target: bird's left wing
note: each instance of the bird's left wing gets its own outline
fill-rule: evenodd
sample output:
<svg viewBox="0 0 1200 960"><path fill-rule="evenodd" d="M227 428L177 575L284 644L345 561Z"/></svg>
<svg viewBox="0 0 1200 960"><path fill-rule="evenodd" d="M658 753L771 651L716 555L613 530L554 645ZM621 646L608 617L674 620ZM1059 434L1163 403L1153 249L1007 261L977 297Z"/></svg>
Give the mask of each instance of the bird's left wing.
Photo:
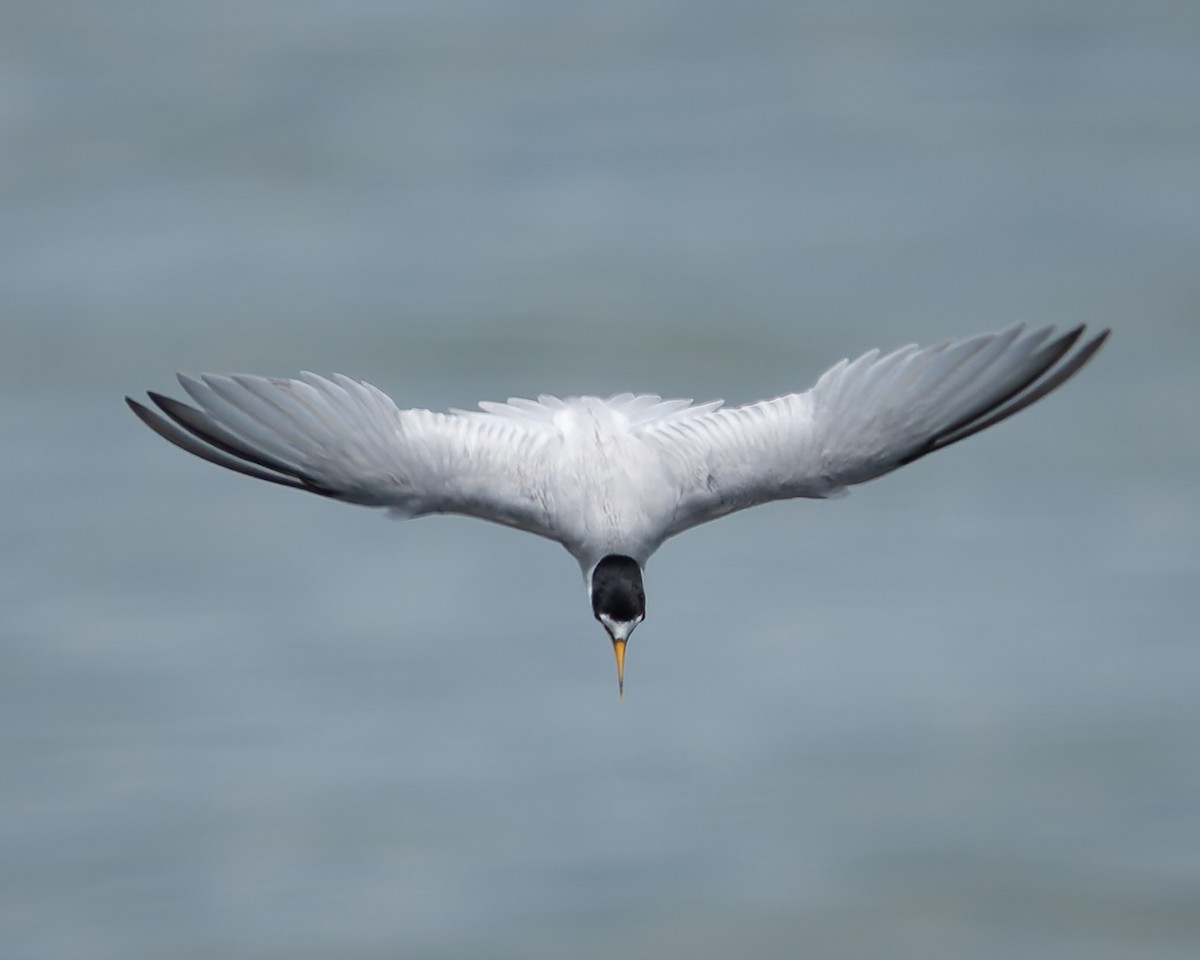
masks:
<svg viewBox="0 0 1200 960"><path fill-rule="evenodd" d="M641 436L659 450L679 496L666 536L740 509L777 499L835 496L849 486L875 478L1004 420L1051 392L1075 374L1096 352L1109 334L1107 330L1084 342L1082 326L1054 338L1052 326L1028 334L1019 326L925 349L909 346L882 357L874 350L851 363L843 361L825 373L811 390L737 408L724 408L698 417L642 427Z"/></svg>
<svg viewBox="0 0 1200 960"><path fill-rule="evenodd" d="M387 507L404 518L434 513L456 513L493 521L557 539L546 509L538 456L555 437L547 425L476 414L443 414L422 410L400 410L390 398L373 386L338 375L330 379L304 372L299 379L276 379L249 375L178 377L196 407L150 391L156 411L127 397L130 408L144 423L168 441L205 460L243 474L354 504Z"/></svg>

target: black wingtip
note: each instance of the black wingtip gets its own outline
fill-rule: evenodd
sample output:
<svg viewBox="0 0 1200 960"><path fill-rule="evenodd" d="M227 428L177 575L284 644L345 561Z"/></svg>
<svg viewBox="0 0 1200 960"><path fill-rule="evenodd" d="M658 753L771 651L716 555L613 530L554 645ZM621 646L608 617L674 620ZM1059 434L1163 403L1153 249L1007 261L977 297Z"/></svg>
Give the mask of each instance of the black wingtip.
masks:
<svg viewBox="0 0 1200 960"><path fill-rule="evenodd" d="M934 436L900 461L907 464L966 439L1007 419L1050 394L1072 378L1091 360L1111 335L1111 328L1105 328L1090 339L1079 344L1087 329L1087 324L1080 324L1062 334L1038 351L1044 359L1026 381L1006 396L999 398L986 409L978 410Z"/></svg>
<svg viewBox="0 0 1200 960"><path fill-rule="evenodd" d="M258 455L213 423L204 424L201 411L154 391L147 391L148 398L163 412L158 413L127 395L124 400L134 414L155 433L175 446L201 459L234 472L269 482L333 498L338 498L338 492L327 488L297 469Z"/></svg>
<svg viewBox="0 0 1200 960"><path fill-rule="evenodd" d="M145 424L157 433L160 432L155 421L159 419L157 415L144 404L126 394L124 401L133 413Z"/></svg>

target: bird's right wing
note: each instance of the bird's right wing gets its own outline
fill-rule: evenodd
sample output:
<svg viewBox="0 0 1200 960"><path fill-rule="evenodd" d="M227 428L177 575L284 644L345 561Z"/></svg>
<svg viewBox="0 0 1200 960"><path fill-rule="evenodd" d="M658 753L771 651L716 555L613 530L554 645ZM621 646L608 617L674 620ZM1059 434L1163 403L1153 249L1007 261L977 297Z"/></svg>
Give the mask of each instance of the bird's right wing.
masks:
<svg viewBox="0 0 1200 960"><path fill-rule="evenodd" d="M127 397L130 408L148 426L168 441L207 461L256 478L356 504L387 507L404 518L433 513L456 513L493 521L556 539L545 503L538 453L555 440L552 432L532 422L526 425L509 418L400 409L377 388L336 374L331 380L304 372L299 380L244 376L178 377L196 407L150 391L157 412Z"/></svg>
<svg viewBox="0 0 1200 960"><path fill-rule="evenodd" d="M1082 325L1052 340L1052 326L1025 335L1022 325L926 349L909 346L882 357L874 350L851 363L843 361L828 371L806 392L660 425L651 423L641 431L647 442L658 448L679 493L667 537L737 510L777 499L836 496L848 486L870 480L999 423L1051 392L1075 374L1096 352L1109 334L1107 330L1084 342Z"/></svg>

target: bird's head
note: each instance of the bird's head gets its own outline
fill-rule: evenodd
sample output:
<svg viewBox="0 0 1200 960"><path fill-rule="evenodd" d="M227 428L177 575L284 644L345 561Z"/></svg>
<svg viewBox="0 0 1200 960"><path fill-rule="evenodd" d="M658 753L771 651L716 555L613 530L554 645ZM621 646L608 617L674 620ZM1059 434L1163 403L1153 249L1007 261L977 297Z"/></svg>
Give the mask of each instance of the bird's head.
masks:
<svg viewBox="0 0 1200 960"><path fill-rule="evenodd" d="M594 616L605 628L613 644L618 673L619 691L623 697L623 676L625 647L631 633L645 617L645 595L640 564L628 556L610 554L601 559L592 572L589 590Z"/></svg>

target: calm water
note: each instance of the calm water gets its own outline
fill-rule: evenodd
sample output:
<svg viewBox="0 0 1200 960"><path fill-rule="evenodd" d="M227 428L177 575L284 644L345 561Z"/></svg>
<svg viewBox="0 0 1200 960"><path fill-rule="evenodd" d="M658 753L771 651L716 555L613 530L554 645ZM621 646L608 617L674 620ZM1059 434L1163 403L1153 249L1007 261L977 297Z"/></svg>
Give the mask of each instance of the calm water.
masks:
<svg viewBox="0 0 1200 960"><path fill-rule="evenodd" d="M608 3L104 3L9 3L0 32L0 324L0 543L0 953L18 960L209 958L911 957L1192 958L1200 951L1200 682L1196 589L1200 579L1200 321L1200 7L1189 3ZM161 444L123 410L122 393L170 386L173 370L341 371L372 380L405 404L465 407L481 397L633 389L743 401L804 386L844 354L995 328L1014 320L1115 326L1115 340L1076 384L1011 424L834 503L777 504L669 542L649 567L650 616L630 646L625 703L573 561L556 546L467 520L431 519L407 524L222 474Z"/></svg>

